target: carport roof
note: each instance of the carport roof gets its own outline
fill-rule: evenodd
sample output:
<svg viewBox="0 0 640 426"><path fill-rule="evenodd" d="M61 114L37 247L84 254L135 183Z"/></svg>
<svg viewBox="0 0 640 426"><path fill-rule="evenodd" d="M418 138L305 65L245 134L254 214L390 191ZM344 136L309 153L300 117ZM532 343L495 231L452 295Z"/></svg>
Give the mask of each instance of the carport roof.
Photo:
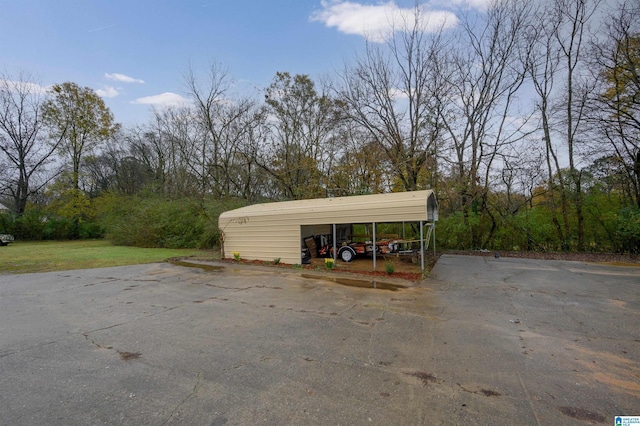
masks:
<svg viewBox="0 0 640 426"><path fill-rule="evenodd" d="M301 225L308 224L371 223L369 222L383 223L409 221L434 221L438 219L436 198L432 190L415 191L355 196L302 200L257 204L221 213L220 223L231 221L235 219L266 217L273 216L286 217L289 223L294 222Z"/></svg>

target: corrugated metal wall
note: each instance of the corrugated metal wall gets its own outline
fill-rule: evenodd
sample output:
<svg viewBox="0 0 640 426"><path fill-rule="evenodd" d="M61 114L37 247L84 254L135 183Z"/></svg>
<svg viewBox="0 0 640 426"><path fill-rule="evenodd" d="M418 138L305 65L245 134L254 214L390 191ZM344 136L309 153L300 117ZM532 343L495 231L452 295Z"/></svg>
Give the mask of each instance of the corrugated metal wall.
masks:
<svg viewBox="0 0 640 426"><path fill-rule="evenodd" d="M233 258L233 252L239 252L242 259L272 261L278 258L284 263L295 264L301 263L301 242L300 227L297 223L269 220L265 218L258 220L249 218L241 221L230 221L221 229L224 237L224 253L226 258Z"/></svg>

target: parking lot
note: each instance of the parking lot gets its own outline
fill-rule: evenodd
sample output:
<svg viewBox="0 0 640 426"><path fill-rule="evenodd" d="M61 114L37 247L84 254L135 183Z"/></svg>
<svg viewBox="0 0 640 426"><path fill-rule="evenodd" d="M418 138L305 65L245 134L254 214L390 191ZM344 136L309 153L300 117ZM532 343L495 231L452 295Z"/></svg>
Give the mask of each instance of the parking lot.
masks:
<svg viewBox="0 0 640 426"><path fill-rule="evenodd" d="M0 425L67 425L84 424L151 425L183 424L202 425L293 425L570 424L613 424L614 415L640 415L640 268L572 262L442 255L428 279L401 288L379 285L376 289L347 286L323 279L322 273L232 264L203 269L174 265L169 263L39 274L0 275Z"/></svg>

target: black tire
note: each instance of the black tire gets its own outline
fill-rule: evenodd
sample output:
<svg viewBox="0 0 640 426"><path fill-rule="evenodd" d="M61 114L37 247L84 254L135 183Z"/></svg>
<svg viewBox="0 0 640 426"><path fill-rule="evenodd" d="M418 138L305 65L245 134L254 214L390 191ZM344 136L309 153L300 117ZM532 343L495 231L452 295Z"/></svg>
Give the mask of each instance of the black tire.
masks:
<svg viewBox="0 0 640 426"><path fill-rule="evenodd" d="M347 247L344 247L339 253L340 257L343 261L347 263L352 261L355 257L355 253L351 248Z"/></svg>

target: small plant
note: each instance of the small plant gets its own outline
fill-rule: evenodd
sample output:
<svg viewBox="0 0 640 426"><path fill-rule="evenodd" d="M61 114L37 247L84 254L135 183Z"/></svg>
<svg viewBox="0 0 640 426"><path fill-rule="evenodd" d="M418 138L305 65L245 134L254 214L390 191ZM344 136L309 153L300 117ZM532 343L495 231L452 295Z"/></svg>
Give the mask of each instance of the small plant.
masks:
<svg viewBox="0 0 640 426"><path fill-rule="evenodd" d="M325 265L326 269L331 270L333 269L335 265L334 260L333 258L326 258L325 261Z"/></svg>
<svg viewBox="0 0 640 426"><path fill-rule="evenodd" d="M297 269L302 269L302 265L298 264L294 264L293 263L292 268Z"/></svg>
<svg viewBox="0 0 640 426"><path fill-rule="evenodd" d="M233 252L232 253L232 254L234 258L235 261L239 261L240 259L240 252L235 251Z"/></svg>
<svg viewBox="0 0 640 426"><path fill-rule="evenodd" d="M277 257L279 258L275 258L273 261L273 263L274 265L278 265L280 263L281 259L282 258Z"/></svg>
<svg viewBox="0 0 640 426"><path fill-rule="evenodd" d="M385 262L385 270L387 274L393 274L395 270L395 264L391 262L387 262L386 264Z"/></svg>

